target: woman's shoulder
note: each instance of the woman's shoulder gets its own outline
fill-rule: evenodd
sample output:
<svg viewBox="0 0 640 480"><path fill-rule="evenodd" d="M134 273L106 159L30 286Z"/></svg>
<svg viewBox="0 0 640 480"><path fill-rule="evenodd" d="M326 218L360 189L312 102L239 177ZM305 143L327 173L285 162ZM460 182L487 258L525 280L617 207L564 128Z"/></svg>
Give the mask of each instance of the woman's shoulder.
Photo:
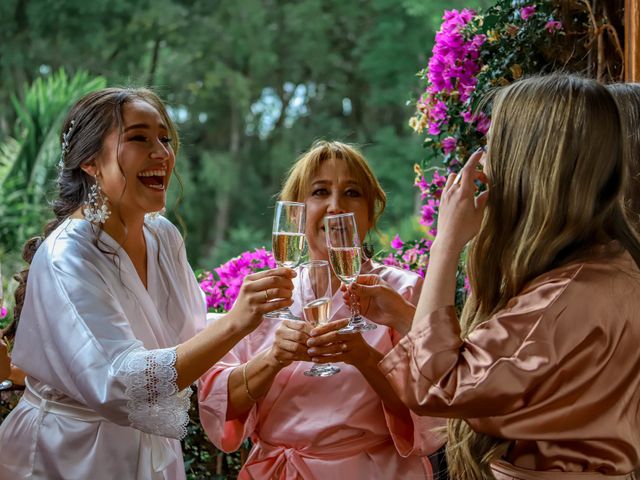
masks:
<svg viewBox="0 0 640 480"><path fill-rule="evenodd" d="M620 301L637 303L640 309L640 273L631 256L625 251L609 257L594 257L572 262L549 271L530 281L517 296L510 301L506 308L521 308L526 305L530 308L561 310L568 314L580 310L590 309L595 312L601 308L612 308Z"/></svg>
<svg viewBox="0 0 640 480"><path fill-rule="evenodd" d="M68 218L60 223L46 238L37 250L35 260L38 256L45 257L52 262L55 262L72 257L84 260L89 260L95 253L97 246L96 242L99 238L100 231L88 221L81 219Z"/></svg>
<svg viewBox="0 0 640 480"><path fill-rule="evenodd" d="M165 240L175 245L179 245L184 243L181 233L175 225L163 215L159 214L154 214L145 216L145 225L155 233Z"/></svg>

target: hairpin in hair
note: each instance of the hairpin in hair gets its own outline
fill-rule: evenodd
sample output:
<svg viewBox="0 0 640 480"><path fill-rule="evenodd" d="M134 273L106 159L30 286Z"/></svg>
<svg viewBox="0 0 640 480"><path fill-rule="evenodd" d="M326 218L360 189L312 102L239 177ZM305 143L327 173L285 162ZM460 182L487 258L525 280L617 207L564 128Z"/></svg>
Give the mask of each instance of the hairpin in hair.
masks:
<svg viewBox="0 0 640 480"><path fill-rule="evenodd" d="M70 148L70 140L74 132L75 124L75 118L70 123L68 130L62 135L61 152L61 157L58 166L60 169L64 168L64 159Z"/></svg>

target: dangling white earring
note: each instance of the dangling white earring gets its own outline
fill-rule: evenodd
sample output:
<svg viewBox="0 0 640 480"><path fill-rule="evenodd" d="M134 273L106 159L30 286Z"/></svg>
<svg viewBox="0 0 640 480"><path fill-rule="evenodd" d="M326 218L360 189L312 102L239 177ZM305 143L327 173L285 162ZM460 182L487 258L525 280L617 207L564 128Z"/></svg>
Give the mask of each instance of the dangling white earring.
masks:
<svg viewBox="0 0 640 480"><path fill-rule="evenodd" d="M92 223L104 224L109 217L111 213L107 206L107 202L103 195L102 190L95 177L95 182L91 187L88 197L84 204L83 212L85 219Z"/></svg>

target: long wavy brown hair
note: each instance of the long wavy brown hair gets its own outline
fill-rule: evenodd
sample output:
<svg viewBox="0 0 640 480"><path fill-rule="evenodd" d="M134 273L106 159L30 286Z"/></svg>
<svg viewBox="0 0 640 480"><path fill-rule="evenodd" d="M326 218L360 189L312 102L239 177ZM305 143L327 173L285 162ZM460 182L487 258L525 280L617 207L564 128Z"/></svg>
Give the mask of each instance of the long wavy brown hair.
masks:
<svg viewBox="0 0 640 480"><path fill-rule="evenodd" d="M498 91L493 99L493 113L485 168L490 184L490 193L482 226L469 251L467 266L472 292L464 308L461 319L464 337L501 309L534 278L566 263L591 256L594 247L615 240L640 263L640 242L625 214L622 198L627 172L624 163L621 126L617 107L610 93L595 81L569 75L552 75L525 79ZM474 480L493 478L489 463L505 455L510 442L473 431L463 419L449 420L447 454L451 478L458 480Z"/></svg>
<svg viewBox="0 0 640 480"><path fill-rule="evenodd" d="M626 204L629 214L637 229L640 229L640 83L610 84L607 88L614 98L620 111L621 121L626 131L624 142L626 163L629 169L629 180L626 190Z"/></svg>

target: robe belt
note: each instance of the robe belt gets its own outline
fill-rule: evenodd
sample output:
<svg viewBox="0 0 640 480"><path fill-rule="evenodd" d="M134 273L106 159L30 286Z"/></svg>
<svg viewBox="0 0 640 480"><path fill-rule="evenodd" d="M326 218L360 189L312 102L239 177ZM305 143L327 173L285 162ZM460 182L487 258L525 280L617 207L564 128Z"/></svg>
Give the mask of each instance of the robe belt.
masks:
<svg viewBox="0 0 640 480"><path fill-rule="evenodd" d="M111 422L88 407L67 404L44 398L31 387L27 379L25 379L25 388L22 399L33 407L39 410L39 420L40 422L46 413L50 413L66 417L85 422ZM141 431L141 443L150 449L152 465L155 472L162 472L169 465L178 459L171 444L167 438L161 437Z"/></svg>
<svg viewBox="0 0 640 480"><path fill-rule="evenodd" d="M542 471L536 471L520 468L503 461L497 461L491 464L493 472L497 480L638 480L640 477L632 473L620 475L608 475L592 472L575 472L577 473L550 471L546 472Z"/></svg>
<svg viewBox="0 0 640 480"><path fill-rule="evenodd" d="M252 478L263 478L287 480L296 480L300 478L311 479L315 478L305 461L307 459L333 460L351 457L386 444L393 446L392 438L388 435L382 436L376 435L351 439L324 446L307 446L299 448L280 445L273 445L259 438L256 444L256 451L252 452L252 457L256 454L261 458L254 460L249 459L242 469Z"/></svg>

